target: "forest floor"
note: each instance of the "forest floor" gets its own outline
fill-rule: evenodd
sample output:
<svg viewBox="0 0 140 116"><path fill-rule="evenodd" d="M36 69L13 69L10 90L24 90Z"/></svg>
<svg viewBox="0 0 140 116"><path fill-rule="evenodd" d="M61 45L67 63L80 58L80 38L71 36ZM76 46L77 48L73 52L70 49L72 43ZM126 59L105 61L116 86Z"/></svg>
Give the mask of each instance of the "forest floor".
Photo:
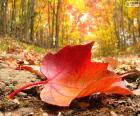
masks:
<svg viewBox="0 0 140 116"><path fill-rule="evenodd" d="M15 41L11 42L10 40L10 44L13 43L13 44L0 51L0 116L140 116L140 96L133 95L129 96L117 95L107 95L103 94L97 95L93 95L83 98L74 100L69 107L59 107L47 104L40 100L39 94L41 89L41 86L32 87L25 90L21 92L11 100L7 99L7 95L18 88L31 82L36 82L44 80L44 77L30 70L20 68L18 67L24 65L29 66L35 69L38 69L41 60L44 55L38 53L30 47L30 49L20 47L20 44L15 43ZM120 57L117 61L112 58L95 59L95 60L107 62L110 64L110 69L116 73L120 74L124 74L134 72L127 76L123 79L127 82L127 87L133 90L140 90L140 58L136 56L131 56L129 57Z"/></svg>

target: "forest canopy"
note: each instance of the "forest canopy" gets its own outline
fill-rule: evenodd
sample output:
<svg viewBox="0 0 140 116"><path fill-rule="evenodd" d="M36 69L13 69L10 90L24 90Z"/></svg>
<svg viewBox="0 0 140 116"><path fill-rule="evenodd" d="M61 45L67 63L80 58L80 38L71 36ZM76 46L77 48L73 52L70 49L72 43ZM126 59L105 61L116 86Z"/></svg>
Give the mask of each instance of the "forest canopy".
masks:
<svg viewBox="0 0 140 116"><path fill-rule="evenodd" d="M90 41L96 41L97 52L96 54L100 56L114 55L119 54L138 52L140 49L140 8L139 3L140 1L136 0L77 0L0 0L0 36L5 37L9 36L16 39L29 43L36 44L36 45L50 49L56 48L60 48L66 45L73 45Z"/></svg>

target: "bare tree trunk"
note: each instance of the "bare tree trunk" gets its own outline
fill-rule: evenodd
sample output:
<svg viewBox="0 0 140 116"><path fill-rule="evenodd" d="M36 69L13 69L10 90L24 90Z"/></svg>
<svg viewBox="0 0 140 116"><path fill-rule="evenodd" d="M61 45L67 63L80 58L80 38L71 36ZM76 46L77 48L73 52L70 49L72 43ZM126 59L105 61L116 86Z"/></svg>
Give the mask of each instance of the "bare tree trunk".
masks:
<svg viewBox="0 0 140 116"><path fill-rule="evenodd" d="M121 46L122 50L125 50L126 46L126 40L124 28L124 0L122 0L121 3L121 15L122 13L121 18L121 33L120 33L122 36L122 42L121 40L122 45Z"/></svg>
<svg viewBox="0 0 140 116"><path fill-rule="evenodd" d="M11 28L10 26L11 31L10 35L15 37L16 32L15 28L16 30L16 0L13 0L12 3L12 10L11 23Z"/></svg>
<svg viewBox="0 0 140 116"><path fill-rule="evenodd" d="M138 25L138 36L139 38L138 39L140 40L140 9L138 7L137 11L137 15Z"/></svg>
<svg viewBox="0 0 140 116"><path fill-rule="evenodd" d="M49 47L53 48L54 47L53 43L54 44L55 35L54 37L55 33L55 0L53 2L53 6L52 19L52 28L51 41L50 40L51 44L50 42L51 46Z"/></svg>
<svg viewBox="0 0 140 116"><path fill-rule="evenodd" d="M31 0L30 7L30 40L32 43L34 36L34 22L35 12L34 8L35 4L35 0Z"/></svg>
<svg viewBox="0 0 140 116"><path fill-rule="evenodd" d="M47 47L50 48L51 44L50 45L51 41L51 11L50 7L51 9L50 5L51 5L50 1L48 1L48 32L47 36L48 34L47 41Z"/></svg>
<svg viewBox="0 0 140 116"><path fill-rule="evenodd" d="M25 22L24 26L25 28L24 27L26 37L25 35L25 41L30 43L31 42L33 41L34 29L34 17L35 13L34 10L35 0L28 0L27 5L27 9L25 17Z"/></svg>
<svg viewBox="0 0 140 116"><path fill-rule="evenodd" d="M56 20L56 30L55 43L55 47L58 48L59 46L58 42L59 40L59 25L60 19L59 21L60 17L60 12L61 0L58 0L57 7Z"/></svg>
<svg viewBox="0 0 140 116"><path fill-rule="evenodd" d="M119 35L119 26L118 22L119 24L118 17L118 12L117 5L117 1L115 0L114 5L115 3L114 7L115 5L114 12L114 26L115 34L117 38L118 42L117 44L117 48L120 49L121 45L121 39Z"/></svg>
<svg viewBox="0 0 140 116"><path fill-rule="evenodd" d="M133 43L135 46L137 42L135 34L135 28L133 24Z"/></svg>
<svg viewBox="0 0 140 116"><path fill-rule="evenodd" d="M5 36L7 32L7 10L8 4L8 0L1 0L0 3L0 35Z"/></svg>
<svg viewBox="0 0 140 116"><path fill-rule="evenodd" d="M25 29L26 29L25 25L26 21L25 22L26 18L26 14L27 8L26 6L27 0L23 0L25 1L21 0L20 3L21 14L20 17L20 38L24 39L26 36L25 31L26 33Z"/></svg>

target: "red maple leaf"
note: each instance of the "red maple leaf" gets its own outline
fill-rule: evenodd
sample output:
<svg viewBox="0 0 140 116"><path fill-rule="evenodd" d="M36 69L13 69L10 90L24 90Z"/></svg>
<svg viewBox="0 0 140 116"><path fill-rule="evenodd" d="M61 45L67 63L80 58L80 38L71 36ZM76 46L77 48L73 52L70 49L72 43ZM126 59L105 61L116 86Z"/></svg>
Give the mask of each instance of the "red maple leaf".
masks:
<svg viewBox="0 0 140 116"><path fill-rule="evenodd" d="M102 63L92 62L90 61L91 57L91 50L93 43L94 42L85 45L69 46L68 46L62 49L57 53L56 54L52 54L50 53L45 56L42 62L41 68L41 72L47 77L47 81L40 82L23 87L9 95L10 98L14 96L17 93L27 87L39 84L46 84L42 91L41 92L40 96L43 101L48 103L51 104L61 106L68 106L71 102L73 99L87 96L92 94L99 93L105 93L109 94L112 93L128 95L133 93L132 92L126 88L123 81L122 82L122 77L119 76L108 70L107 69L108 64L106 63Z"/></svg>

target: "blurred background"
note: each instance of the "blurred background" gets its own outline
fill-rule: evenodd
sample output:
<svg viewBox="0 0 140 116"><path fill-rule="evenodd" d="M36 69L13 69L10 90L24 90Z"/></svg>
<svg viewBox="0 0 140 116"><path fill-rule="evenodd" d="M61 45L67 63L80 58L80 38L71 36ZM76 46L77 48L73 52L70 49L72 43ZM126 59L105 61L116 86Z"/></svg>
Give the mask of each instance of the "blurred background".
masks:
<svg viewBox="0 0 140 116"><path fill-rule="evenodd" d="M139 0L0 0L0 41L6 40L10 43L11 40L14 40L38 46L47 49L56 50L65 46L68 45L84 44L90 41L96 41L94 48L97 48L94 51L96 56L107 56L124 55L135 54L140 52L140 11ZM1 43L1 47L6 46ZM10 40L6 39L10 38Z"/></svg>

